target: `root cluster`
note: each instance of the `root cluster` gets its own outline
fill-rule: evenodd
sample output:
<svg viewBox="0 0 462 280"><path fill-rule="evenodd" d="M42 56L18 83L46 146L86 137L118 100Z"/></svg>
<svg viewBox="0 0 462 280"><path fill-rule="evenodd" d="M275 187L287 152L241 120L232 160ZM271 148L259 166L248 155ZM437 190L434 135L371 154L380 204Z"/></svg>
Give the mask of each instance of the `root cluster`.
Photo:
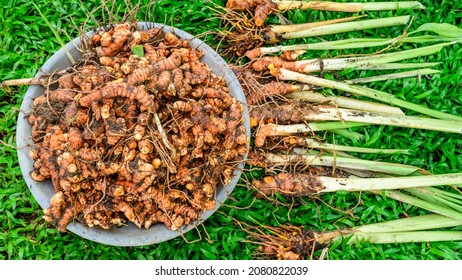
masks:
<svg viewBox="0 0 462 280"><path fill-rule="evenodd" d="M242 122L242 114L244 107L231 96L225 80L215 75L200 59L203 54L189 46L188 41L179 39L176 35L156 28L140 30L128 24L121 24L96 33L90 39L88 52L93 52L93 59L82 61L70 69L60 72L57 88L47 87L45 94L34 100L34 108L27 118L32 127L32 138L36 144L30 155L34 161L34 169L31 173L32 178L40 182L51 178L55 193L50 202L50 207L44 211L44 218L63 232L71 221L77 220L90 227L97 226L106 229L131 222L139 227L149 228L152 224L163 223L172 231L199 219L202 212L215 208L215 196L218 185L229 183L235 167L247 150L247 139ZM132 48L141 46L145 54L141 57L133 54Z"/></svg>
<svg viewBox="0 0 462 280"><path fill-rule="evenodd" d="M292 93L301 87L293 85L287 83L276 81L270 76L266 76L262 73L256 72L249 68L241 66L235 66L233 70L242 87L246 97L247 105L255 105L264 104L269 100L284 99L284 95Z"/></svg>
<svg viewBox="0 0 462 280"><path fill-rule="evenodd" d="M304 260L306 256L311 256L315 250L317 250L323 247L323 245L316 241L317 232L305 230L305 229L293 226L286 226L272 227L264 226L271 234L264 232L260 229L250 232L250 235L253 240L253 242L259 244L258 251L259 257L265 259L294 260Z"/></svg>
<svg viewBox="0 0 462 280"><path fill-rule="evenodd" d="M256 26L262 26L268 15L272 13L277 10L277 5L271 1L267 0L228 0L226 7L232 10L241 11L245 11L254 10L254 21Z"/></svg>
<svg viewBox="0 0 462 280"><path fill-rule="evenodd" d="M245 12L238 12L241 11L246 11L246 9L236 9L233 7L230 8L230 3L235 1L228 1L227 8L223 10L217 10L218 17L223 21L223 31L219 31L220 43L224 43L221 47L221 55L232 59L241 57L245 55L247 51L252 50L266 44L274 44L282 40L281 36L272 31L271 29L264 26L257 26L249 13ZM241 1L245 3L249 1Z"/></svg>
<svg viewBox="0 0 462 280"><path fill-rule="evenodd" d="M274 176L269 176L265 177L261 180L254 180L252 183L253 187L259 192L267 196L271 196L277 193L284 196L295 197L312 196L318 193L324 189L323 183L318 180L315 176L347 177L347 173L340 170L333 174L332 169L324 167L316 167L309 167L304 172L280 173Z"/></svg>

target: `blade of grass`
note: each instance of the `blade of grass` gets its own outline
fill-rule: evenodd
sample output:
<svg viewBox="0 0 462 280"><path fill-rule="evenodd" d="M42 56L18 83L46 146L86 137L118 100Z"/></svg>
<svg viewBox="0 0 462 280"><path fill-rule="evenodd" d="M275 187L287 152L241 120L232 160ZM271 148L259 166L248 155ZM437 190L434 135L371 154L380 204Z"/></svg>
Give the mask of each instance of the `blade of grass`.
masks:
<svg viewBox="0 0 462 280"><path fill-rule="evenodd" d="M325 143L320 142L310 138L304 138L304 146L309 148L326 150L335 151L356 152L361 153L367 153L390 154L409 154L409 149L378 149L358 147L354 147L350 146L340 145Z"/></svg>
<svg viewBox="0 0 462 280"><path fill-rule="evenodd" d="M353 67L354 69L359 70L401 70L405 69L424 68L429 68L434 67L442 63L438 62L435 62L433 63L396 63L374 64L366 65L355 67Z"/></svg>
<svg viewBox="0 0 462 280"><path fill-rule="evenodd" d="M33 2L30 3L36 8L42 18L50 29L61 46L65 52L71 64L75 64L75 60L65 46L66 45L56 30L41 11L37 5Z"/></svg>
<svg viewBox="0 0 462 280"><path fill-rule="evenodd" d="M441 72L438 70L431 69L427 68L423 68L425 69L409 71L397 73L383 75L379 75L370 77L353 79L344 81L345 83L352 84L369 83L374 82L391 80L396 79L408 78L412 77L416 77L420 78L422 76L427 75L438 74Z"/></svg>
<svg viewBox="0 0 462 280"><path fill-rule="evenodd" d="M332 130L328 130L333 133L344 137L354 142L358 142L364 139L364 135L360 133L356 132L350 131L347 129L336 129Z"/></svg>

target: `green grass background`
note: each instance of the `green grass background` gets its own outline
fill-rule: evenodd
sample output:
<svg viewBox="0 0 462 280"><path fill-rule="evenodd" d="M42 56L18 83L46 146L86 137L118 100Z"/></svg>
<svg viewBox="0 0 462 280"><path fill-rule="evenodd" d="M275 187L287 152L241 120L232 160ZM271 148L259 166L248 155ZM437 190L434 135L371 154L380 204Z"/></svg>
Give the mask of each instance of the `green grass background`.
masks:
<svg viewBox="0 0 462 280"><path fill-rule="evenodd" d="M0 90L0 139L5 143L0 145L0 259L252 259L256 246L245 241L249 238L234 220L254 224L253 220L266 225L289 223L317 230L332 229L383 221L426 213L425 211L376 195L352 193L340 193L324 195L318 198L290 200L277 197L272 201L255 199L255 193L241 183L222 207L196 231L190 231L186 235L161 244L141 247L113 247L89 241L71 233L61 233L42 220L42 210L33 198L23 180L16 155L15 134L17 115L26 87L20 87L8 92ZM30 0L0 0L0 80L34 77L39 67L61 46ZM384 127L367 127L356 130L366 134L366 139L359 143L353 143L339 137L335 139L337 143L377 148L411 148L413 155L356 155L363 158L397 162L419 166L435 173L462 172L462 141L459 135ZM419 60L443 62L437 67L442 73L429 79L410 79L375 83L372 87L390 92L401 98L431 107L437 110L462 115L462 100L460 92L462 83L461 72L462 48L458 45L447 47L438 54ZM327 259L461 259L462 242L449 242L381 245L360 244L352 246L339 242L329 248ZM205 0L191 1L160 0L138 13L138 19L169 24L196 35L218 28L219 23L208 8ZM98 9L99 1L62 1L44 0L36 4L64 40L77 36L77 29L71 22L80 27L87 21L87 27L95 27L95 20L105 22L109 19L106 13ZM411 12L415 17L411 30L426 22L443 22L461 26L462 6L460 1L438 1L422 0L428 10ZM295 23L345 17L343 13L290 11L284 15ZM395 36L402 33L404 26L324 37L330 40L357 36ZM323 58L356 52L369 53L375 50L311 52L306 56ZM122 15L127 9L122 0L107 6L117 15ZM371 75L367 72L344 71L339 73L342 79ZM404 14L410 12L369 12L370 18ZM87 10L96 10L89 19ZM269 22L276 22L276 17L270 17ZM290 211L286 205L294 203ZM226 1L213 1L221 5ZM407 44L404 48L414 47Z"/></svg>

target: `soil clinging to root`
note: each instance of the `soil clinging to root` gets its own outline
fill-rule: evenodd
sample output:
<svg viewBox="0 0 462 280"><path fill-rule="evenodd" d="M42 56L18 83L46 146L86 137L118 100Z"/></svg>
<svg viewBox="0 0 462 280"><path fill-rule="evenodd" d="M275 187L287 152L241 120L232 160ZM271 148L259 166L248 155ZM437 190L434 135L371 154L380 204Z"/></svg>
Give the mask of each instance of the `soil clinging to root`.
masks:
<svg viewBox="0 0 462 280"><path fill-rule="evenodd" d="M49 208L44 211L44 218L63 232L71 221L77 220L90 227L97 226L106 229L131 222L139 227L149 228L152 224L163 223L172 231L199 219L206 210L214 209L217 187L230 181L235 167L247 151L247 139L242 122L243 105L237 102L230 94L225 80L217 76L201 61L202 53L190 47L188 42L157 28L142 30L131 24L120 24L95 33L90 39L84 60L79 62L67 71L60 71L57 90L47 86L45 94L34 100L34 108L27 118L32 127L32 137L36 144L30 154L35 163L31 174L32 178L38 181L51 179L55 192Z"/></svg>

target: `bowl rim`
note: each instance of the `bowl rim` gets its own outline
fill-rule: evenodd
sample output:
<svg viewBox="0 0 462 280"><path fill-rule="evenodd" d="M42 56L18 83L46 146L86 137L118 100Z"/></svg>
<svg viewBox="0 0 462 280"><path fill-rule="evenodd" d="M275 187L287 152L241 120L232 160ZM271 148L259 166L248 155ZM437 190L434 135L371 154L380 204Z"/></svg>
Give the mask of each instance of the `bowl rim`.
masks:
<svg viewBox="0 0 462 280"><path fill-rule="evenodd" d="M242 173L247 154L246 152L242 161L235 169L231 180L226 186L220 185L217 189L215 209L209 210L202 214L199 220L176 231L169 230L162 224L153 225L148 229L140 229L130 222L124 227L114 227L109 230L105 230L98 227L88 227L76 221L72 222L68 225L67 230L86 239L107 245L120 246L141 246L159 243L175 238L189 231L209 218L221 206L231 193L236 185ZM54 193L50 179L43 182L34 181L29 174L32 169L33 160L28 155L31 147L34 143L31 138L31 127L26 119L26 113L32 109L33 99L45 92L42 86L31 85L26 92L21 105L21 109L18 117L16 134L18 159L24 179L32 195L43 209L48 208L50 199ZM249 112L243 91L234 73L224 59L205 43L191 34L174 27L162 24L150 22L138 22L139 29L162 28L164 33L172 33L181 38L189 41L191 47L201 50L204 54L202 61L218 76L223 77L227 83L232 96L244 105L243 122L248 139L250 139L250 131ZM57 70L61 70L71 65L64 48L61 48L46 61L35 77L39 77L43 73L50 73ZM64 46L74 58L80 57L79 46L82 38L76 38ZM85 36L91 36L94 32L87 32Z"/></svg>

